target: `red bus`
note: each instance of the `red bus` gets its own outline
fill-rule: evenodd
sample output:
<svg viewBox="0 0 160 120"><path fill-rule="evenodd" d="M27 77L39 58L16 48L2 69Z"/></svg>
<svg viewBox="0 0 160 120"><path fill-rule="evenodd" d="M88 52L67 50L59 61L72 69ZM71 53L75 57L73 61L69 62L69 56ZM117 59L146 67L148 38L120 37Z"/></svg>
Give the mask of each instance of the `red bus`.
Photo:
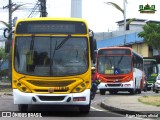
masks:
<svg viewBox="0 0 160 120"><path fill-rule="evenodd" d="M97 68L97 72L99 75L101 82L98 87L99 90L101 95L104 95L106 91L109 91L110 94L114 94L118 92L119 91L126 91L130 92L130 94L140 93L144 86L143 84L144 82L143 61L143 57L134 51L133 50L132 48L126 47L106 47L108 48L104 48L98 49L97 58L97 64L96 62Z"/></svg>

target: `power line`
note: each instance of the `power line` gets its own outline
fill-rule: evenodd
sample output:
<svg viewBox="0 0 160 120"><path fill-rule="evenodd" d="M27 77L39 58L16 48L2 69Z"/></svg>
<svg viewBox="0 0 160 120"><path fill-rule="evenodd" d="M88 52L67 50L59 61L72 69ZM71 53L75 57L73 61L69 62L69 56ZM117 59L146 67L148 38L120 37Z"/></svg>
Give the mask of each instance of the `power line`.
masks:
<svg viewBox="0 0 160 120"><path fill-rule="evenodd" d="M28 17L29 18L36 10L39 5L39 1L37 1L36 5L34 7Z"/></svg>

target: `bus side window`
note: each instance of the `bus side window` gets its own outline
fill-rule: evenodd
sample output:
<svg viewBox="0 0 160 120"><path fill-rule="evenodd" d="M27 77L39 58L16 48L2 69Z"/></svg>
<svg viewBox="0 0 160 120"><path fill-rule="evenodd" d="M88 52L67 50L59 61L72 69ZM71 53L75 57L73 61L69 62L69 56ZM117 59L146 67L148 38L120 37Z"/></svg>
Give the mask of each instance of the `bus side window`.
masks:
<svg viewBox="0 0 160 120"><path fill-rule="evenodd" d="M136 57L137 56L133 55L133 64L134 68L137 68L137 64Z"/></svg>

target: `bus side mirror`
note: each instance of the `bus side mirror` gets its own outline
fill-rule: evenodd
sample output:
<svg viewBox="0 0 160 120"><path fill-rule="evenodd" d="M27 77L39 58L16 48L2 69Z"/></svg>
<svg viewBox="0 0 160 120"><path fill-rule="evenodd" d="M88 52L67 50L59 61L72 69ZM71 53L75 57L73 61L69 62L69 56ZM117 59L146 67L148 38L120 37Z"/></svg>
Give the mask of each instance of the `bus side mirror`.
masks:
<svg viewBox="0 0 160 120"><path fill-rule="evenodd" d="M91 55L91 59L94 65L96 62L96 53L98 53L94 51L97 50L97 46L96 39L94 39L94 32L93 31L89 29L90 38L89 36L90 41L90 45Z"/></svg>
<svg viewBox="0 0 160 120"><path fill-rule="evenodd" d="M5 52L8 53L10 52L10 41L8 40L6 41L5 42Z"/></svg>
<svg viewBox="0 0 160 120"><path fill-rule="evenodd" d="M90 41L91 54L91 58L93 62L94 65L96 62L96 58L97 50L97 46L96 39L91 38Z"/></svg>

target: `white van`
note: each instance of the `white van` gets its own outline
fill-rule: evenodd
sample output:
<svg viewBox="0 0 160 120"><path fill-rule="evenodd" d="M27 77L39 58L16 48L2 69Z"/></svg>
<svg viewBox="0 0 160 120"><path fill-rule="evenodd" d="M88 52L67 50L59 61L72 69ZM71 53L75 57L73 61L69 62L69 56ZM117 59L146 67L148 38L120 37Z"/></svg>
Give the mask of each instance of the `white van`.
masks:
<svg viewBox="0 0 160 120"><path fill-rule="evenodd" d="M154 89L155 93L158 93L160 90L160 74L159 74L156 79L156 82L154 84Z"/></svg>

